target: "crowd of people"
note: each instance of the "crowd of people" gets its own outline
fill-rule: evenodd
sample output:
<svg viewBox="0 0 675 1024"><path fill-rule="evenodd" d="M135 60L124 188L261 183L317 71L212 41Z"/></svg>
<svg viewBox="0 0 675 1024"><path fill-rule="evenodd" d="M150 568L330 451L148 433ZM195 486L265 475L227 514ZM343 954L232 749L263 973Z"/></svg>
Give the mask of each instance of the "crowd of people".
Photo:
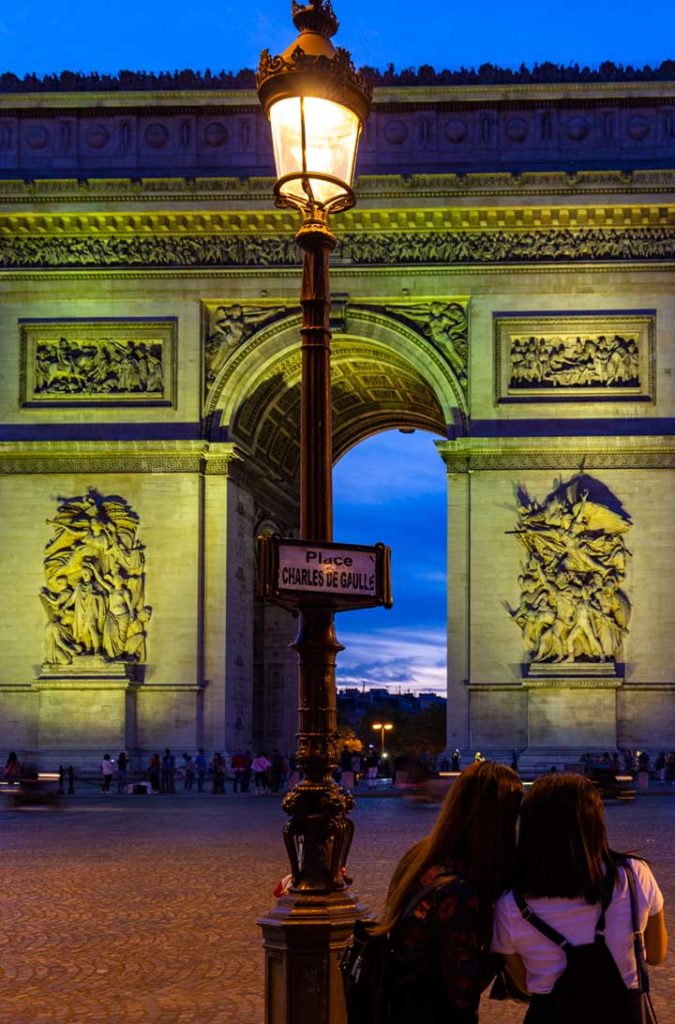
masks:
<svg viewBox="0 0 675 1024"><path fill-rule="evenodd" d="M254 757L249 750L239 751L229 757L217 751L209 758L202 746L194 755L185 752L177 759L170 748L152 754L149 759L136 765L132 777L130 759L125 751L120 752L116 759L105 753L100 765L102 793L112 792L112 781L116 778L118 794L147 784L153 793L175 795L178 790L203 792L208 789L215 794L225 794L229 783L233 794L254 792L259 795L279 793L285 790L295 771L294 758L287 758L274 748L269 758L263 750Z"/></svg>
<svg viewBox="0 0 675 1024"><path fill-rule="evenodd" d="M635 750L627 749L620 752L616 751L611 754L607 751L601 755L588 753L582 755L581 761L588 768L609 768L617 773L624 772L628 774L645 773L661 784L675 785L675 751L666 752L662 750L654 758L645 750Z"/></svg>
<svg viewBox="0 0 675 1024"><path fill-rule="evenodd" d="M178 788L188 791L226 793L228 786L233 794L277 794L291 788L299 779L294 756L282 754L276 747L269 756L262 750L255 755L249 750L238 750L230 756L216 751L209 757L201 746L194 755L186 752L178 757L167 747L163 753L155 752L147 760L136 757L132 775L130 756L123 750L115 757L105 753L100 764L101 788L104 793L112 792L114 782L118 793L126 792L128 787L140 781L146 781L154 793L175 794ZM336 781L355 789L364 784L368 789L375 789L381 779L405 779L419 782L433 774L458 773L467 761L479 762L486 760L480 752L465 756L456 748L450 755L432 756L423 751L409 756L381 757L372 745L358 752L344 745L334 776ZM644 773L658 784L675 785L675 751L660 751L655 757L640 749L586 754L580 758L589 773L594 768L607 768L617 773L637 774ZM16 752L10 751L1 774L5 782L14 783L20 781L22 766ZM510 760L511 769L518 771L519 751L514 748Z"/></svg>

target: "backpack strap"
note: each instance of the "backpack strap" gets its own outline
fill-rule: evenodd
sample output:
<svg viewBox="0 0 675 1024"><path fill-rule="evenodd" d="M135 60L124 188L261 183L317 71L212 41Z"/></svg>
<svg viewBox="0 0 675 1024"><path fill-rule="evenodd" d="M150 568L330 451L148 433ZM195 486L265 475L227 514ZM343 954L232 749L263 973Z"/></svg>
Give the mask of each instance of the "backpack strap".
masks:
<svg viewBox="0 0 675 1024"><path fill-rule="evenodd" d="M564 951L572 945L564 936L548 924L531 909L520 892L513 890L513 896L522 917L538 931ZM612 900L613 887L606 883L603 888L600 913L595 928L595 942L605 942L606 912Z"/></svg>
<svg viewBox="0 0 675 1024"><path fill-rule="evenodd" d="M648 973L646 968L642 933L640 929L636 885L634 873L630 865L627 863L623 865L628 885L631 909L632 932L633 946L636 962L639 992L648 994L650 986Z"/></svg>
<svg viewBox="0 0 675 1024"><path fill-rule="evenodd" d="M605 942L605 937L606 925L605 920L606 916L606 912L612 900L614 885L608 870L605 875L605 882L604 880L601 902L601 911L595 929L595 940Z"/></svg>
<svg viewBox="0 0 675 1024"><path fill-rule="evenodd" d="M521 893L514 890L513 895L514 899L523 919L526 921L552 942L564 951L567 947L571 945L563 935L549 925L532 910L526 902Z"/></svg>
<svg viewBox="0 0 675 1024"><path fill-rule="evenodd" d="M450 874L437 877L433 882L421 887L416 890L414 894L405 905L398 919L399 922L410 913L417 904L446 882L454 880L457 876Z"/></svg>

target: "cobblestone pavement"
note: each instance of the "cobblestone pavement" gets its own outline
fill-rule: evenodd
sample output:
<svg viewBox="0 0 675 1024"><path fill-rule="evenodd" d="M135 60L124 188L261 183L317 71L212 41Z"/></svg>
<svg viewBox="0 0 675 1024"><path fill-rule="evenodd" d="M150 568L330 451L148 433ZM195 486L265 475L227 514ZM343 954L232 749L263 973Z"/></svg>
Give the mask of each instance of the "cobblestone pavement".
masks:
<svg viewBox="0 0 675 1024"><path fill-rule="evenodd" d="M257 918L273 904L272 888L287 868L280 835L284 817L275 798L181 794L176 797L117 797L95 793L73 797L63 811L0 809L0 850L2 869L0 894L0 1024L263 1024L263 962ZM357 831L350 866L361 901L378 911L393 864L404 849L429 829L434 811L392 799L363 799L353 814ZM644 798L632 804L607 808L612 841L616 847L637 850L649 857L666 896L672 919L675 912L675 799ZM662 1024L675 1024L675 950L669 963L652 972L655 1000ZM516 1024L522 1020L522 1009L484 1003L480 1024Z"/></svg>

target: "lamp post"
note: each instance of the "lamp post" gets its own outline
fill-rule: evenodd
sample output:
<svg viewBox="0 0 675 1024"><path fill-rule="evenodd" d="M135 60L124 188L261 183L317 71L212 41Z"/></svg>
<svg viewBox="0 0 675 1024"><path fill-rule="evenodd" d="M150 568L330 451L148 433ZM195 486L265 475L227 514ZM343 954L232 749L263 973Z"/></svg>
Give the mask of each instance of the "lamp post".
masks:
<svg viewBox="0 0 675 1024"><path fill-rule="evenodd" d="M380 730L381 748L381 757L385 758L385 733L391 731L394 727L392 723L372 723L372 730Z"/></svg>
<svg viewBox="0 0 675 1024"><path fill-rule="evenodd" d="M275 57L263 51L256 79L260 101L271 126L277 177L274 190L276 206L297 208L303 218L296 239L303 255L301 305L303 310L300 451L300 539L324 543L332 541L332 444L329 313L330 309L329 254L335 243L328 216L351 207L355 201L352 185L359 137L370 107L370 87L354 69L349 54L330 42L339 25L328 0L309 0L304 6L294 1L291 12L300 36L283 54ZM333 609L309 598L299 605L299 631L294 644L299 660L299 727L296 760L303 779L282 801L289 818L284 828L284 840L291 867L292 882L289 891L261 921L266 957L266 1024L340 1024L344 1015L338 957L357 916L356 899L346 891L344 871L354 826L348 816L354 800L332 780L338 761L335 661L341 647L335 635Z"/></svg>

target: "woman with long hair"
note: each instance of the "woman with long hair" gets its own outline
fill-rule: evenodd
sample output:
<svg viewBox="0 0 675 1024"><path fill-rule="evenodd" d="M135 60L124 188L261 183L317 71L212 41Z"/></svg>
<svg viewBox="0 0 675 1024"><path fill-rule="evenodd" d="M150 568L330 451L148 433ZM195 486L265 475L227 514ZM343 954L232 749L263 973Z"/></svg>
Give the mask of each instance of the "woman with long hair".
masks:
<svg viewBox="0 0 675 1024"><path fill-rule="evenodd" d="M494 973L489 952L494 902L511 884L515 853L515 827L523 790L518 774L506 767L486 761L468 766L449 790L432 831L405 854L393 873L382 919L373 932L388 935L397 963L397 986L392 998L394 1021L407 1022L417 1019L427 1024L476 1024L481 991Z"/></svg>
<svg viewBox="0 0 675 1024"><path fill-rule="evenodd" d="M662 895L650 869L642 859L615 852L608 845L603 804L595 786L581 775L551 774L537 779L526 796L521 811L514 890L505 894L496 903L493 949L505 956L507 970L518 987L533 995L525 1020L529 1024L563 1021L623 1024L639 1018L638 968L635 955L630 890L634 879L636 913L648 963L658 964L666 957L667 945Z"/></svg>

